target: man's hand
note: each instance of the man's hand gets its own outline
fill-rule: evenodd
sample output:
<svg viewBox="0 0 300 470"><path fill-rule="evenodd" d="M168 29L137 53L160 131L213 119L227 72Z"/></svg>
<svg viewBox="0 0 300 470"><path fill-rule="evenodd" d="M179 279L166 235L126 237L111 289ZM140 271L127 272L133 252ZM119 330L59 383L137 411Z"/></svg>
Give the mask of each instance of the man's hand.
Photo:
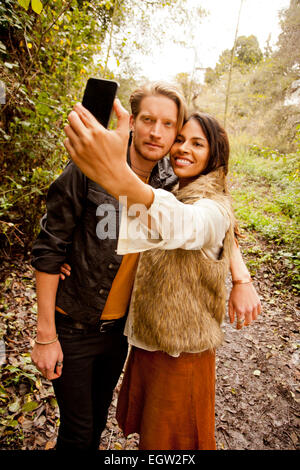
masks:
<svg viewBox="0 0 300 470"><path fill-rule="evenodd" d="M257 319L258 316L261 312L261 305L259 297L252 283L247 284L238 284L234 285L231 291L228 306L228 310L230 321L230 323L234 323L236 316L237 323L235 328L240 329L244 326L250 325L252 321Z"/></svg>
<svg viewBox="0 0 300 470"><path fill-rule="evenodd" d="M31 355L32 362L34 363L37 368L41 372L43 376L49 380L56 379L61 376L62 372L63 353L60 344L58 340L56 342L48 345L40 345L36 343L33 348ZM61 363L61 365L57 365L57 363Z"/></svg>
<svg viewBox="0 0 300 470"><path fill-rule="evenodd" d="M119 100L114 100L114 109L118 119L117 129L113 131L105 129L90 112L79 103L74 106L74 110L68 115L69 124L64 129L67 136L64 144L70 156L76 165L91 179L95 181L108 191L112 188L114 180L121 179L127 166L127 151L129 132L129 114L122 106Z"/></svg>

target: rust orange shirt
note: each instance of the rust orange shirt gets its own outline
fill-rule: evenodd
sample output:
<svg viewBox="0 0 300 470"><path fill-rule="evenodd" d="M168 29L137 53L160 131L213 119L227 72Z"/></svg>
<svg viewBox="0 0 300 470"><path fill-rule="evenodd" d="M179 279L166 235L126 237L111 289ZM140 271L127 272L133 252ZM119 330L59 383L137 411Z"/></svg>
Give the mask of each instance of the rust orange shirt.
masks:
<svg viewBox="0 0 300 470"><path fill-rule="evenodd" d="M121 264L114 280L105 305L101 316L101 320L109 320L121 318L125 315L127 308L129 304L133 286L139 258L139 253L124 254ZM148 179L139 176L142 181L148 184Z"/></svg>

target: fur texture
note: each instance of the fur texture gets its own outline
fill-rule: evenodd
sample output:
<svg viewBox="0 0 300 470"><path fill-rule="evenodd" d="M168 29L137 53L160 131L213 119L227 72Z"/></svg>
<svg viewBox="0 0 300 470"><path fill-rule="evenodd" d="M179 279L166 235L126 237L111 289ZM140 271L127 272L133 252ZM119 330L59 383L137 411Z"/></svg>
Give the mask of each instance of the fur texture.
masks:
<svg viewBox="0 0 300 470"><path fill-rule="evenodd" d="M225 207L231 219L230 228L226 234L222 252L218 260L214 260L206 257L201 250L165 250L153 249L141 254L132 295L131 312L133 319L132 325L135 336L150 346L170 354L177 354L181 352L195 352L207 349L214 349L221 344L223 337L220 325L224 317L225 311L226 294L225 281L229 268L230 251L233 241L234 218L232 214L230 198L225 191L225 176L220 169L207 175L203 175L181 190L175 189L174 193L181 202L191 204L203 197L215 200Z"/></svg>

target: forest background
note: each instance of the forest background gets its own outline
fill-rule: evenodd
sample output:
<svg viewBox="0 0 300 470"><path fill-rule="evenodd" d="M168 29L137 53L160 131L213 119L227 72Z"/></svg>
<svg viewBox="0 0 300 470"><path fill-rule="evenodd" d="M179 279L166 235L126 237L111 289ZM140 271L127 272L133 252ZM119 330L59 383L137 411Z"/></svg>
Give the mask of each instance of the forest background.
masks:
<svg viewBox="0 0 300 470"><path fill-rule="evenodd" d="M181 26L182 38L185 31L191 31L205 20L205 11L199 6L192 12L186 10L185 0L166 1L113 0L109 1L57 0L41 2L37 0L4 0L0 6L0 78L5 95L0 106L1 182L0 202L1 254L7 258L18 249L27 255L38 229L40 217L45 209L45 195L50 183L56 178L66 164L68 158L63 146L63 128L68 113L75 102L80 101L87 78L93 76L117 79L120 84L119 98L127 109L131 91L147 78L138 75L139 66L135 62L135 52L149 54L154 43L164 40L151 21L154 13L168 11L167 32ZM184 94L191 110L200 109L211 113L225 123L232 142L232 177L238 172L242 177L240 186L233 189L237 215L242 225L258 232L278 245L277 257L281 258L286 279L294 287L300 287L297 275L297 224L299 220L299 201L297 195L299 176L300 116L299 108L300 78L300 11L299 0L291 0L289 8L281 12L280 22L282 31L274 51L268 44L263 52L255 36L237 36L234 48L223 50L214 69L206 69L204 84L195 80L196 74L179 73L174 79ZM117 73L108 69L108 62L113 57L118 66Z"/></svg>
<svg viewBox="0 0 300 470"><path fill-rule="evenodd" d="M117 79L120 84L118 95L127 110L130 93L148 78L138 73L139 67L135 60L136 54L150 54L153 46L164 40L165 34L174 34L174 40L183 43L193 29L205 21L206 13L200 4L191 11L186 9L186 0L104 0L100 1L66 0L3 0L0 5L0 233L3 292L1 310L4 320L1 325L1 337L7 333L7 325L12 315L5 294L14 282L14 271L20 260L28 261L32 242L39 229L39 220L45 210L45 196L50 183L60 174L69 159L63 146L64 135L63 128L72 105L81 99L87 78L91 76ZM197 79L196 64L192 73L178 73L173 79L186 98L190 110L201 110L211 113L224 123L230 136L232 150L230 175L231 191L238 220L251 242L243 248L250 256L246 261L253 276L261 266L267 266L266 278L271 271L273 289L290 291L296 295L299 291L299 171L300 135L300 0L290 0L290 6L280 12L281 31L275 48L268 44L262 51L255 36L236 36L232 49L226 49L220 55L215 67L206 69L204 81ZM13 418L15 408L19 410L21 401L10 402L11 416L4 419L0 428L5 433L19 425ZM161 35L151 20L158 13L168 15L165 33ZM18 372L6 366L7 380L17 380ZM5 388L0 388L0 400L6 404L9 399ZM175 37L176 27L181 28L181 38ZM112 57L117 67L109 69ZM30 413L30 405L25 404L25 411Z"/></svg>

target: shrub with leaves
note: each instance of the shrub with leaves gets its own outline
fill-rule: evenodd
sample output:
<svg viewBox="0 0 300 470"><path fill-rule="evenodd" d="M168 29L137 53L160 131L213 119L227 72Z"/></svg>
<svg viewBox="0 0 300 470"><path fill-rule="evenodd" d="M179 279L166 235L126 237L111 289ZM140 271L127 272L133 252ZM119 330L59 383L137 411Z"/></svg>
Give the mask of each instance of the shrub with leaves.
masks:
<svg viewBox="0 0 300 470"><path fill-rule="evenodd" d="M63 127L68 113L75 101L80 100L87 77L94 71L93 55L100 49L113 12L113 2L85 2L77 0L45 2L43 4L38 0L4 0L0 6L0 79L5 89L5 103L1 107L0 138L1 151L0 156L1 167L0 178L1 187L0 206L1 242L6 250L13 244L27 248L28 242L34 237L43 208L46 190L51 182L60 172L67 162L67 157L63 147Z"/></svg>

